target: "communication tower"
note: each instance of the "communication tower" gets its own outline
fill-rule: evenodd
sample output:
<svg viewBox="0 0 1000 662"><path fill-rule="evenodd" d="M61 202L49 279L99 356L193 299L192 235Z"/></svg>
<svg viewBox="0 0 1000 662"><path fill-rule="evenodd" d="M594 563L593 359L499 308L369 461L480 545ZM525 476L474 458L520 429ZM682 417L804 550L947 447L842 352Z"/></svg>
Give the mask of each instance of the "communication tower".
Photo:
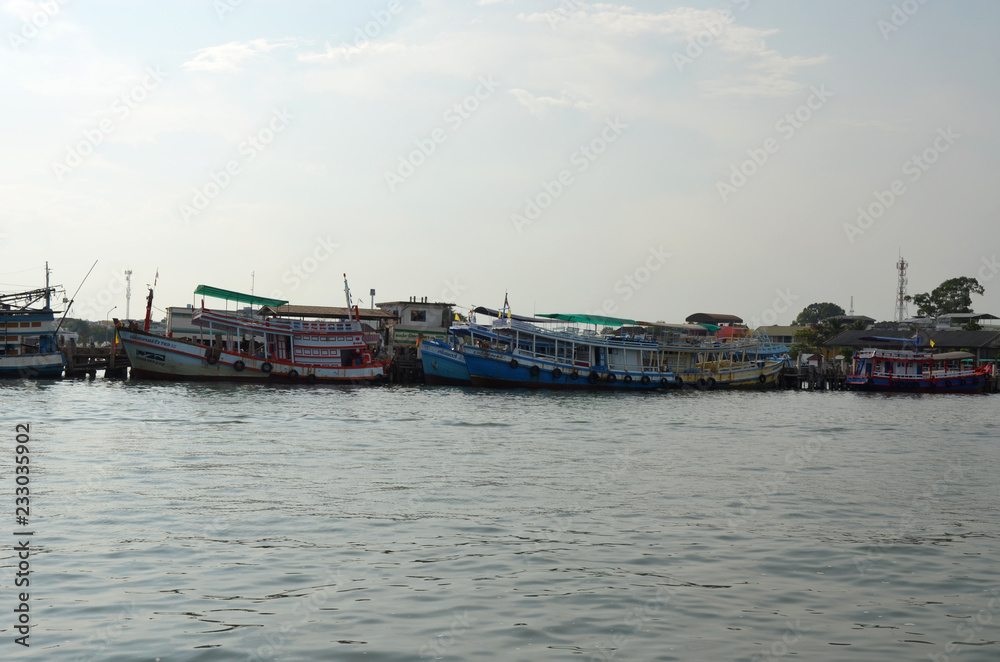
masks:
<svg viewBox="0 0 1000 662"><path fill-rule="evenodd" d="M127 320L131 319L129 307L130 307L131 285L130 283L131 281L132 270L125 270L124 273L126 281L126 312L125 319Z"/></svg>
<svg viewBox="0 0 1000 662"><path fill-rule="evenodd" d="M898 275L898 283L896 305L896 321L902 323L908 316L906 300L907 287L908 281L906 273L908 263L901 255L897 265Z"/></svg>

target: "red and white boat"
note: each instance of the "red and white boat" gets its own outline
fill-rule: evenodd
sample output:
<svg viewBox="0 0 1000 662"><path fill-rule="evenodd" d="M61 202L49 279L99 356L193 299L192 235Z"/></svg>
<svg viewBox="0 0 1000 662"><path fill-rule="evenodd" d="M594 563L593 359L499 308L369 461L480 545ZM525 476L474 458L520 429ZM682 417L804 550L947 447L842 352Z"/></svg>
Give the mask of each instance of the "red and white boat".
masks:
<svg viewBox="0 0 1000 662"><path fill-rule="evenodd" d="M192 342L148 333L148 313L145 328L117 323L118 337L128 355L134 377L177 380L264 381L268 380L346 383L376 382L385 378L388 361L376 360L365 341L358 308L351 305L345 277L345 290L348 300L348 313L355 317L338 320L300 320L206 308L204 302L192 313L192 323L206 330L205 342ZM288 302L200 285L194 295L209 296L254 306L280 307Z"/></svg>
<svg viewBox="0 0 1000 662"><path fill-rule="evenodd" d="M863 341L876 341L888 343L913 344L913 349L901 349L867 348L859 350L854 354L851 372L845 377L845 385L853 390L930 393L980 393L993 376L993 366L974 366L975 355L967 352L930 353L920 350L921 341L919 335L912 339L872 336L859 339Z"/></svg>

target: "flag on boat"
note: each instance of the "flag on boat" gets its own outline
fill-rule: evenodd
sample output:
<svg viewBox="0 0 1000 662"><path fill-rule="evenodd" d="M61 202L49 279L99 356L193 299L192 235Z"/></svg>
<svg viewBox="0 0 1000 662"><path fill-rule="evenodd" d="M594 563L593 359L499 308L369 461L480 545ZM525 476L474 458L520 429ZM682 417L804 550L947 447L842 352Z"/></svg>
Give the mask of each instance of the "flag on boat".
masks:
<svg viewBox="0 0 1000 662"><path fill-rule="evenodd" d="M932 338L930 341L930 347L935 347L935 344Z"/></svg>

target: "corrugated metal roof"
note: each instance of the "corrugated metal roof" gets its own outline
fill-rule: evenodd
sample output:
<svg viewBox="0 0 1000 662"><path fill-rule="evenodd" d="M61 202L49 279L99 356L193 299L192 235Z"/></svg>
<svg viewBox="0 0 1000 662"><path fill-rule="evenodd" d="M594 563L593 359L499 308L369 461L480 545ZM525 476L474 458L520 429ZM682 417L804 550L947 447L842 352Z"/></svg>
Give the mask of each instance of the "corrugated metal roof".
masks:
<svg viewBox="0 0 1000 662"><path fill-rule="evenodd" d="M736 315L724 314L695 313L686 318L685 322L697 324L701 323L720 324L740 324L744 321Z"/></svg>
<svg viewBox="0 0 1000 662"><path fill-rule="evenodd" d="M924 351L929 349L931 339L937 348L973 348L1000 347L1000 331L993 331L921 330L919 333L922 340L921 347ZM876 332L872 330L845 330L823 344L828 347L886 347L897 344L892 342L865 340L861 339L872 336ZM898 338L907 340L913 338L915 332L910 330L878 329L877 336Z"/></svg>

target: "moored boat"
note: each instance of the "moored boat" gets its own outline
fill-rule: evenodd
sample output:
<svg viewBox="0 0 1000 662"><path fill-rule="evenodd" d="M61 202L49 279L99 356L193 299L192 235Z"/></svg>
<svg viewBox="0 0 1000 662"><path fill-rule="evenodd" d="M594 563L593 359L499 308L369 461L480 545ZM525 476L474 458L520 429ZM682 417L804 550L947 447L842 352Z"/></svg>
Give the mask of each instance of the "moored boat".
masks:
<svg viewBox="0 0 1000 662"><path fill-rule="evenodd" d="M421 341L418 347L420 353L425 382L429 385L445 385L466 386L471 385L471 379L461 346L456 347L449 343L441 340L430 339Z"/></svg>
<svg viewBox="0 0 1000 662"><path fill-rule="evenodd" d="M485 386L564 389L647 390L677 386L676 376L658 361L657 343L651 339L620 336L607 336L584 332L574 327L558 329L502 317L493 321L491 329L496 339L492 341L465 342L462 349L473 385ZM601 316L577 316L576 322L620 326L633 321ZM458 327L456 334L461 335L464 331Z"/></svg>
<svg viewBox="0 0 1000 662"><path fill-rule="evenodd" d="M58 326L55 320L55 313L51 308L51 298L56 289L48 285L48 268L46 265L46 286L36 290L0 295L0 377L29 378L61 378L65 364L65 358L58 347L57 338Z"/></svg>
<svg viewBox="0 0 1000 662"><path fill-rule="evenodd" d="M897 392L942 393L954 392L977 393L982 391L991 377L992 368L972 365L976 355L966 352L931 353L920 349L920 336L910 339L880 337L867 337L860 340L913 344L913 349L864 348L854 354L851 371L845 379L845 386L854 390Z"/></svg>
<svg viewBox="0 0 1000 662"><path fill-rule="evenodd" d="M205 342L193 342L154 335L133 325L118 325L118 335L129 357L134 377L154 379L188 380L267 381L272 380L343 383L371 383L385 378L386 361L376 360L365 341L357 307L350 306L350 294L345 280L349 311L353 309L355 317L337 320L292 319L206 308L204 303L192 314L191 323L206 330ZM288 302L201 285L194 293L252 306L280 307Z"/></svg>

